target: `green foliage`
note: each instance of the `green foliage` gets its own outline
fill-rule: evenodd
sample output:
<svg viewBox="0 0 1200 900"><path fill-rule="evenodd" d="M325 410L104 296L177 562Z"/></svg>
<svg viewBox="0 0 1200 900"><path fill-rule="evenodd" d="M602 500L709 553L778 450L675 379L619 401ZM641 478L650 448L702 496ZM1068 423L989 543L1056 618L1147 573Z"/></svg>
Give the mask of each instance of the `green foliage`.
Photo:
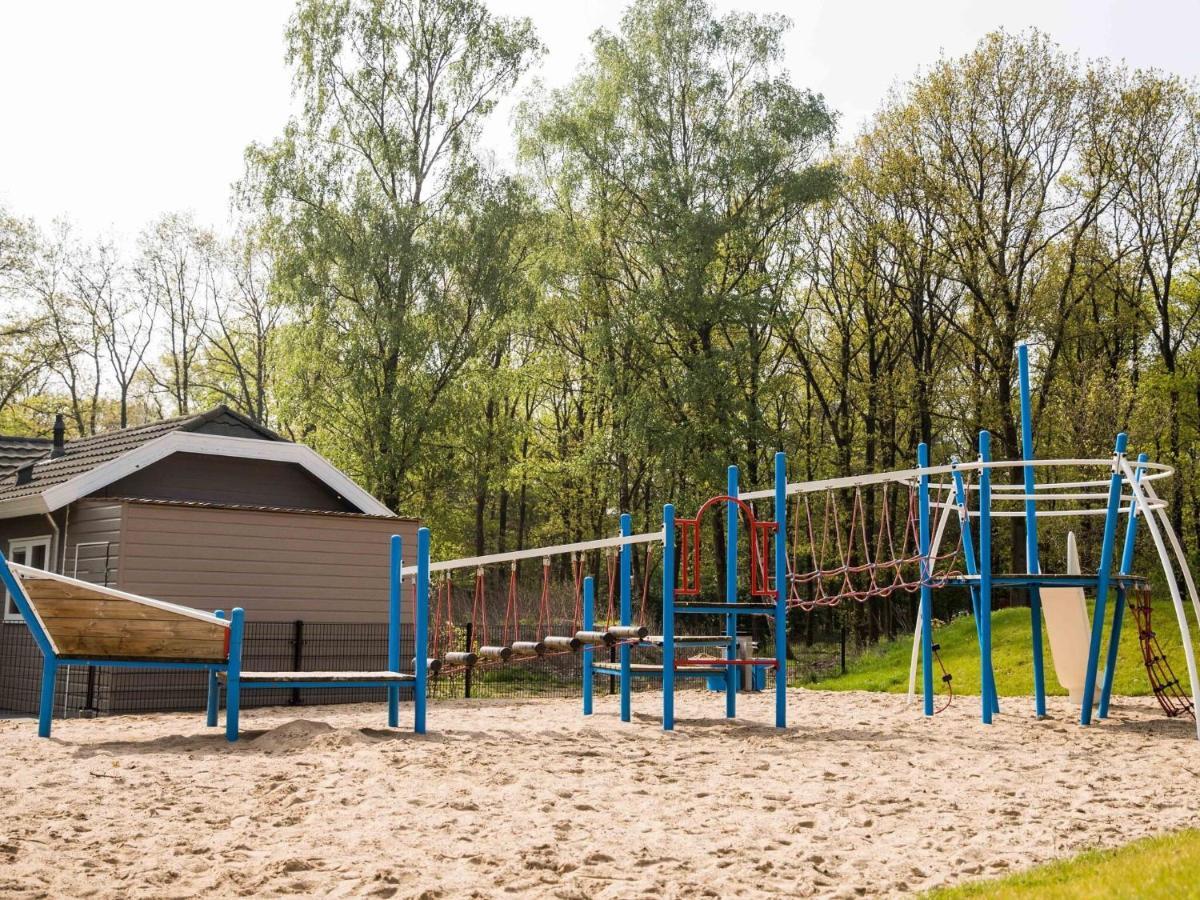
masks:
<svg viewBox="0 0 1200 900"><path fill-rule="evenodd" d="M1032 692L1032 657L1029 609L1010 608L996 611L993 616L993 659L998 693L1002 696L1029 696ZM907 692L912 643L911 634L868 650L849 665L847 673L816 683L814 687L830 690L862 690L901 693ZM940 655L947 670L952 674L954 693L976 696L980 693L979 655L974 618L967 614L935 630L934 640L941 645ZM1151 692L1132 617L1127 613L1123 626L1113 690L1116 696L1147 696ZM1153 602L1152 619L1166 657L1185 686L1188 682L1174 609L1164 589ZM1047 694L1066 695L1054 676L1048 636L1043 634ZM942 692L942 686L935 681L935 691ZM1112 604L1110 600L1109 613L1111 623Z"/></svg>
<svg viewBox="0 0 1200 900"><path fill-rule="evenodd" d="M1097 897L1145 900L1178 900L1200 896L1195 874L1200 868L1200 831L1190 830L1143 839L1116 849L1090 851L1069 859L1041 866L997 880L980 881L932 892L926 896L933 900L959 900L963 898L994 898L998 900L1013 898L1037 898L1041 900L1082 900Z"/></svg>

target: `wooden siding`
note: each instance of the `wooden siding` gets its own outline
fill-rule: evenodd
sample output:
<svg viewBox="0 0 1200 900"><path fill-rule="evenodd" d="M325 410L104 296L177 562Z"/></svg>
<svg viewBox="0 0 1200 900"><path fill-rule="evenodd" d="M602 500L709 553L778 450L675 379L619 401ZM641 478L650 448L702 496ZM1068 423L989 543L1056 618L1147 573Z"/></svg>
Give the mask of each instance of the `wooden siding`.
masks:
<svg viewBox="0 0 1200 900"><path fill-rule="evenodd" d="M129 600L53 578L21 575L23 586L60 656L103 659L220 662L225 660L226 627L204 621L174 611Z"/></svg>
<svg viewBox="0 0 1200 900"><path fill-rule="evenodd" d="M86 499L71 506L63 538L66 546L62 562L61 574L102 585L115 586L119 580L119 569L123 503Z"/></svg>
<svg viewBox="0 0 1200 900"><path fill-rule="evenodd" d="M176 506L126 503L119 589L207 610L243 606L249 620L365 623L387 621L389 538L394 533L402 535L408 559L415 553L417 524L413 520ZM412 621L411 589L405 594L403 621Z"/></svg>
<svg viewBox="0 0 1200 900"><path fill-rule="evenodd" d="M265 506L346 512L359 510L299 465L291 463L187 453L175 453L137 472L116 481L96 493L97 497L120 498L128 497L180 501L191 501L250 506Z"/></svg>

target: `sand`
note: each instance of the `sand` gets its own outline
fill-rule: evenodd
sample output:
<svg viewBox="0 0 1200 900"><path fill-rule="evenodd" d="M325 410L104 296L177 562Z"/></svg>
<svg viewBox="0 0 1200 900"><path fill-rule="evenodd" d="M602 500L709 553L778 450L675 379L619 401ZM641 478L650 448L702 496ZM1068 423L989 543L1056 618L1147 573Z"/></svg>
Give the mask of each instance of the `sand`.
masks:
<svg viewBox="0 0 1200 900"><path fill-rule="evenodd" d="M658 694L636 695L634 724L620 724L614 698L598 697L596 716L585 720L571 701L433 703L429 735L386 731L381 704L246 711L243 741L231 748L195 714L148 715L57 722L53 740L37 740L31 720L0 721L0 895L134 897L285 895L404 897L676 897L889 895L1013 871L1091 847L1119 845L1140 836L1200 824L1200 749L1191 722L1166 720L1150 700L1118 700L1110 721L1084 730L1071 722L1065 699L1051 698L1051 720L1035 722L1030 700L1006 700L1006 714L990 729L977 723L977 699L960 697L947 712L927 722L895 696L796 691L790 697L791 729L775 731L770 696L743 697L738 721L726 722L720 697L692 691L679 696L679 731L665 735L657 722Z"/></svg>

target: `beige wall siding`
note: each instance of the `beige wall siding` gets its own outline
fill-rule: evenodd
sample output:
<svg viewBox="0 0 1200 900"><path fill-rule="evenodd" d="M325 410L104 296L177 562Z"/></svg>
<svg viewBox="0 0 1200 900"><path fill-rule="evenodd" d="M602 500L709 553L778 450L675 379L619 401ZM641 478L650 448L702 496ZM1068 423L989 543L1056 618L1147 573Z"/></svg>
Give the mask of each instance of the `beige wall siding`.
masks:
<svg viewBox="0 0 1200 900"><path fill-rule="evenodd" d="M355 507L302 467L292 463L187 453L175 453L102 489L95 496L115 498L127 497L217 503L235 505L255 505L336 511L358 511Z"/></svg>
<svg viewBox="0 0 1200 900"><path fill-rule="evenodd" d="M269 621L303 620L317 622L383 622L387 617L389 538L394 532L402 536L408 561L415 556L417 522L411 520L332 516L315 514L168 506L126 503L119 587L125 590L206 609L242 606L250 619ZM404 622L412 621L411 589L404 597Z"/></svg>
<svg viewBox="0 0 1200 900"><path fill-rule="evenodd" d="M66 551L63 560L63 574L93 583L114 586L118 583L123 504L115 501L100 501L87 499L71 506L64 537Z"/></svg>

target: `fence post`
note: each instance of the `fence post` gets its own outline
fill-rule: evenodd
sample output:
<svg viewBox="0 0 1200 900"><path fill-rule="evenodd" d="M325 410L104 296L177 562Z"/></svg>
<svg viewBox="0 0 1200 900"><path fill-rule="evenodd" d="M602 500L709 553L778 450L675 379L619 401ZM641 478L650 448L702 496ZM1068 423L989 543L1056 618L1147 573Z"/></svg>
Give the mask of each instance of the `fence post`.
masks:
<svg viewBox="0 0 1200 900"><path fill-rule="evenodd" d="M294 621L292 657L292 671L297 672L301 671L303 656L304 624L303 620L298 619ZM292 688L289 705L301 705L300 688Z"/></svg>
<svg viewBox="0 0 1200 900"><path fill-rule="evenodd" d="M471 695L472 679L473 666L466 666L464 676L464 699L470 699ZM473 622L468 622L465 626L465 644L462 651L470 654L473 640Z"/></svg>

